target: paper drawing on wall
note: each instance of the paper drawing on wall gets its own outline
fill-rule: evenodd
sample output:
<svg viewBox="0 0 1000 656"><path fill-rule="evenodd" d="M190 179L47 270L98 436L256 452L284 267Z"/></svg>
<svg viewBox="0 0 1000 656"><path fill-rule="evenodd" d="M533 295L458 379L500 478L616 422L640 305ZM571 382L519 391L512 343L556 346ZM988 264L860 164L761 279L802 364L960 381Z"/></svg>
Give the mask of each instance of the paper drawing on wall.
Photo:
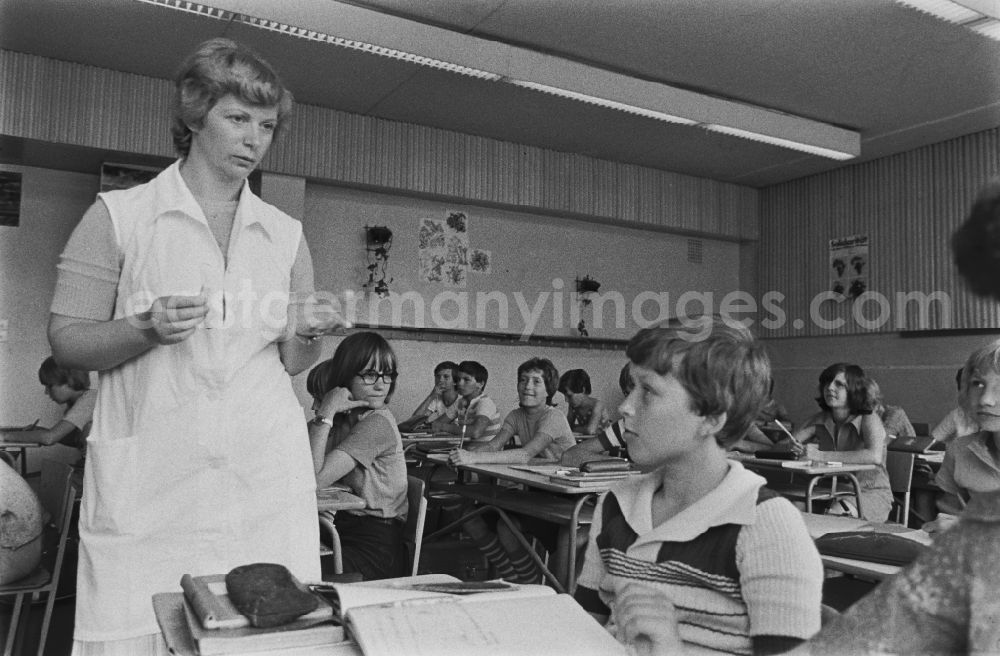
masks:
<svg viewBox="0 0 1000 656"><path fill-rule="evenodd" d="M491 251L479 249L471 249L469 252L469 267L472 272L483 274L490 274L492 270L492 256Z"/></svg>
<svg viewBox="0 0 1000 656"><path fill-rule="evenodd" d="M418 257L420 278L426 282L441 283L448 287L466 288L468 271L470 267L469 254L469 218L463 211L447 211L443 220L427 218L421 220L418 232Z"/></svg>
<svg viewBox="0 0 1000 656"><path fill-rule="evenodd" d="M829 240L829 252L830 290L849 298L856 298L868 290L869 248L869 238L865 235L856 235L847 237Z"/></svg>

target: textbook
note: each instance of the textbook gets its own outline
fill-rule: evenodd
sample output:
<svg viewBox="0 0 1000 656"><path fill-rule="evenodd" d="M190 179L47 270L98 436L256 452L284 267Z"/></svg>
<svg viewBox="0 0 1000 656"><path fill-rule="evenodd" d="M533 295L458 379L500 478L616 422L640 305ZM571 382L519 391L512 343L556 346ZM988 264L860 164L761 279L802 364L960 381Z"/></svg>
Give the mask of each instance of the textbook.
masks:
<svg viewBox="0 0 1000 656"><path fill-rule="evenodd" d="M269 628L255 628L250 626L249 619L237 611L226 594L225 575L198 576L184 575L181 583L184 593L162 593L154 595L154 609L169 648L176 654L199 654L203 656L252 653L256 651L334 645L345 641L345 633L330 604L320 594L318 609L287 624Z"/></svg>
<svg viewBox="0 0 1000 656"><path fill-rule="evenodd" d="M579 487L605 487L618 480L623 480L640 473L638 470L626 470L599 472L583 472L577 469L559 469L548 477L554 482Z"/></svg>
<svg viewBox="0 0 1000 656"><path fill-rule="evenodd" d="M466 583L456 582L457 594L431 591L448 589L446 584L413 584L381 587L371 583L334 585L344 625L366 656L436 656L443 655L482 656L496 654L590 656L612 656L628 652L569 595L559 594L547 586L488 582L487 591L471 594Z"/></svg>

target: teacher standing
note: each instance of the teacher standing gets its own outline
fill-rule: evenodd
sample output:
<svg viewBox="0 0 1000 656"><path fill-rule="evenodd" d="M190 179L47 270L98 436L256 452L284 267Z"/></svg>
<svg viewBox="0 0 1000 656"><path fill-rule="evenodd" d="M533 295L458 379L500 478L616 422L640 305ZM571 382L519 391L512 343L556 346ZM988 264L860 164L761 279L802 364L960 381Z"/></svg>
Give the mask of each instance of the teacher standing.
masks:
<svg viewBox="0 0 1000 656"><path fill-rule="evenodd" d="M317 336L346 324L335 311L315 312L312 263L299 222L253 195L246 182L287 120L293 99L270 66L247 48L225 38L205 42L184 62L176 78L172 134L180 159L146 185L100 194L73 233L62 256L48 333L56 360L64 366L99 371L98 402L89 439L81 516L74 655L166 653L151 607L152 593L176 589L182 575L224 573L235 566L260 561L283 563L302 580L320 576L313 470L306 426L289 378L314 362L321 351ZM309 301L289 305L289 293Z"/></svg>

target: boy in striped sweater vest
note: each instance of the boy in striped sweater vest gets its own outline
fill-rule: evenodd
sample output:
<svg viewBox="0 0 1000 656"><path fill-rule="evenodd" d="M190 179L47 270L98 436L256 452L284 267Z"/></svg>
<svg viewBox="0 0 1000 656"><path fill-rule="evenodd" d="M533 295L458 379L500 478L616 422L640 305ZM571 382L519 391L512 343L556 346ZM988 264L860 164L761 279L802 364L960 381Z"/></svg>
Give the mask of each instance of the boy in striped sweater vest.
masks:
<svg viewBox="0 0 1000 656"><path fill-rule="evenodd" d="M645 653L710 652L767 654L788 651L819 630L823 573L821 560L794 505L764 488L765 480L726 458L726 449L745 433L767 398L770 376L769 358L746 329L717 317L700 317L640 331L626 347L635 388L620 406L630 458L648 472L615 486L598 503L575 598L623 642Z"/></svg>

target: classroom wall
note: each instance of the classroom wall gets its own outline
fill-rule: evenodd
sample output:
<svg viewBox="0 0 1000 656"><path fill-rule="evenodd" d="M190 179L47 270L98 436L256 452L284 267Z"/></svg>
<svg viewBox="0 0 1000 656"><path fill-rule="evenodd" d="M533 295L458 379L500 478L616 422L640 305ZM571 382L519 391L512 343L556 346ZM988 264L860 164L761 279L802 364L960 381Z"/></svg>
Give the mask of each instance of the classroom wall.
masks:
<svg viewBox="0 0 1000 656"><path fill-rule="evenodd" d="M979 188L1000 171L1000 129L993 129L761 190L761 229L758 298L770 292L780 293L785 320L771 330L759 324L755 327L764 338L775 365L776 397L786 405L797 422L814 412L818 373L830 363L841 361L858 363L877 379L888 402L902 406L913 421L935 423L955 405L954 373L971 351L1000 335L1000 304L973 296L964 288L951 259L949 235L963 221ZM809 308L818 293L830 288L829 240L857 234L871 237L869 289L891 300L884 314L874 302L863 305L856 301L827 302ZM922 320L913 304L901 312L893 299L898 291L945 295L951 307L949 313L936 310ZM823 321L844 321L838 328L812 320L814 310Z"/></svg>
<svg viewBox="0 0 1000 656"><path fill-rule="evenodd" d="M737 242L686 237L665 233L471 205L349 189L332 185L308 184L306 192L306 221L304 229L312 251L318 289L329 291L354 290L357 309L349 311L355 322L379 326L423 327L522 335L577 336L577 322L582 318L591 337L627 339L641 327L667 319L686 307L694 310L721 303L727 294L740 289L741 248ZM452 211L467 215L470 246L492 252L492 273L468 273L466 284L458 288L422 280L418 255L418 229L422 218L441 220ZM394 233L387 268L391 296L384 300L361 289L368 276L364 237L366 225L390 226ZM588 275L602 284L590 304L582 305L575 295L575 280ZM698 247L698 258L692 258L692 244Z"/></svg>

